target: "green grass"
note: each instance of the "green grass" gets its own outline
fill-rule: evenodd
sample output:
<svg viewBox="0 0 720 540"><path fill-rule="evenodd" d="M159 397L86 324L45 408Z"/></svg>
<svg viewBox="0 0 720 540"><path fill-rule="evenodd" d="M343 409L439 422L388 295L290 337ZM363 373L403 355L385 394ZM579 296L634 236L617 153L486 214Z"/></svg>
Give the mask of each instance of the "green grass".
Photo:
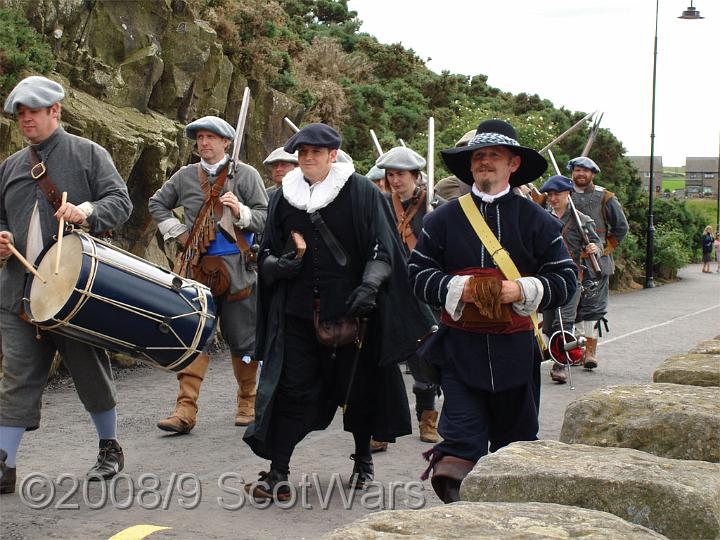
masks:
<svg viewBox="0 0 720 540"><path fill-rule="evenodd" d="M715 229L717 217L717 199L705 199L687 199L686 202L688 209L694 214L700 216L700 222L706 225L713 225L713 229Z"/></svg>
<svg viewBox="0 0 720 540"><path fill-rule="evenodd" d="M677 189L685 189L685 182L684 178L663 178L662 185L662 190L663 192L667 190L673 191Z"/></svg>

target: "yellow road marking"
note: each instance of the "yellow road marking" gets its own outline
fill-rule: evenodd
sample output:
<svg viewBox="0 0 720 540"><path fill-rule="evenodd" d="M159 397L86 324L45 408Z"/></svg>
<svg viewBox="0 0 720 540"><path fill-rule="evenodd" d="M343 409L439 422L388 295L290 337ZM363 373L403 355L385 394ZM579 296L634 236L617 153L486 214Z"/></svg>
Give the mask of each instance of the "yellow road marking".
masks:
<svg viewBox="0 0 720 540"><path fill-rule="evenodd" d="M137 525L128 528L112 536L109 540L140 540L158 531L162 530L171 529L169 527L150 525Z"/></svg>

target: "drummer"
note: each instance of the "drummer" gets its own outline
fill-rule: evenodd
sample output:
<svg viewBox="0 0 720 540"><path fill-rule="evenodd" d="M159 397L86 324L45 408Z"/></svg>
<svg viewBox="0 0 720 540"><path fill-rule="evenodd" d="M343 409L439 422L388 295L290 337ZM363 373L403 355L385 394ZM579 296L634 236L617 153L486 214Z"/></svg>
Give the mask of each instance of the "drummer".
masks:
<svg viewBox="0 0 720 540"><path fill-rule="evenodd" d="M0 163L0 258L7 259L0 273L0 330L4 357L2 366L4 375L0 382L0 447L7 455L0 451L0 494L14 493L16 481L16 454L24 432L39 428L41 399L55 353L59 352L72 377L80 399L94 423L99 439L99 455L88 473L89 480L109 479L124 468L123 451L116 437L117 411L110 362L106 352L71 339L43 331L24 320L21 309L26 270L17 257L11 257L11 245L31 263L52 242L60 219L97 234L119 227L129 218L132 206L125 183L117 171L109 154L103 147L87 139L67 133L60 124L61 102L65 95L63 86L42 76L31 76L18 83L4 103L4 112L15 115L20 129L31 144ZM32 164L36 158L48 172L36 180L31 175ZM59 194L67 191L67 203L61 203ZM55 195L44 195L54 183ZM39 165L33 169L37 178L43 167Z"/></svg>

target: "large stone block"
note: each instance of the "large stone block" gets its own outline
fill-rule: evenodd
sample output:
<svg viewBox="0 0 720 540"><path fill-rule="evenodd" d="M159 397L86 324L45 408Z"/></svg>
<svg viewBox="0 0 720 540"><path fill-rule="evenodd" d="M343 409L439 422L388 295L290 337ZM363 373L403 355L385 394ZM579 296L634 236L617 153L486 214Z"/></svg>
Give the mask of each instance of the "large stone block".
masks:
<svg viewBox="0 0 720 540"><path fill-rule="evenodd" d="M720 461L720 388L713 388L663 383L605 387L585 394L570 403L566 409L560 436L561 442L587 444L597 446L611 446L631 448L674 459L690 459L714 462Z"/></svg>
<svg viewBox="0 0 720 540"><path fill-rule="evenodd" d="M720 353L710 353L711 348L698 346L693 350L702 350L703 352L692 353L677 355L667 359L653 372L653 381L657 383L670 383L699 386L720 386Z"/></svg>
<svg viewBox="0 0 720 540"><path fill-rule="evenodd" d="M704 341L699 344L688 351L689 354L707 354L720 355L720 339L716 338Z"/></svg>
<svg viewBox="0 0 720 540"><path fill-rule="evenodd" d="M390 510L371 514L323 536L327 540L361 540L413 538L426 540L456 538L493 539L510 538L514 539L581 538L589 540L611 539L616 540L627 539L666 538L660 534L639 525L633 524L605 512L553 504L535 503L482 503L460 502L454 504L418 510Z"/></svg>
<svg viewBox="0 0 720 540"><path fill-rule="evenodd" d="M605 448L583 445L569 445L555 441L534 441L514 443L481 459L462 484L460 494L462 500L480 502L500 501L553 503L580 507L608 512L633 523L645 526L668 537L681 539L718 538L720 534L720 465L706 462L668 459L631 449L619 448Z"/></svg>

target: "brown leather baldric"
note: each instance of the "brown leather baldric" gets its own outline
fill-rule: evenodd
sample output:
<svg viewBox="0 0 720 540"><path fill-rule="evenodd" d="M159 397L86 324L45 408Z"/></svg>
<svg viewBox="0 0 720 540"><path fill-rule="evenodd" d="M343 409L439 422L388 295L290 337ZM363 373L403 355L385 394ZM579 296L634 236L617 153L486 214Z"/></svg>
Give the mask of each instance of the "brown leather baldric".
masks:
<svg viewBox="0 0 720 540"><path fill-rule="evenodd" d="M412 230L411 223L414 217L425 202L426 192L422 189L420 194L413 197L407 209L403 209L402 202L397 194L393 193L391 197L393 206L397 221L397 229L403 242L408 247L409 251L413 251L418 240Z"/></svg>
<svg viewBox="0 0 720 540"><path fill-rule="evenodd" d="M225 167L214 184L210 187L205 171L198 164L199 178L200 184L204 195L206 204L212 200L212 207L214 215L222 216L223 211L223 205L220 199L221 192L227 177L228 167ZM236 232L236 244L238 248L244 254L250 250L250 247L239 229L235 226Z"/></svg>

